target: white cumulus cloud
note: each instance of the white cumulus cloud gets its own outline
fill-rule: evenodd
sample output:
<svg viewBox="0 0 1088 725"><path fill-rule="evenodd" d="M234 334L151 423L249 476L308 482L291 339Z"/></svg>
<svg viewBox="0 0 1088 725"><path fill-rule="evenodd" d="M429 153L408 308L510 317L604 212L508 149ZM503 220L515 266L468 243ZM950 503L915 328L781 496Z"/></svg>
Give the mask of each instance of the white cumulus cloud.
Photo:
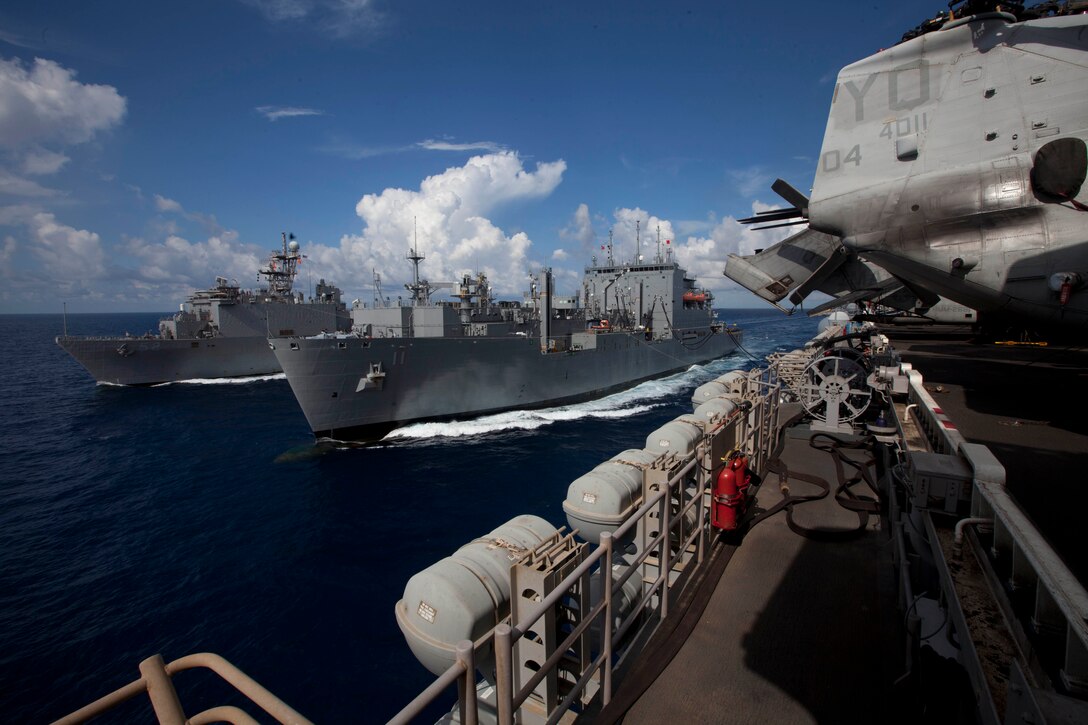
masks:
<svg viewBox="0 0 1088 725"><path fill-rule="evenodd" d="M75 72L49 60L38 58L28 64L18 59L0 59L0 196L44 199L61 196L60 192L42 185L28 177L55 174L70 160L68 156L48 147L68 146L87 142L97 134L115 126L124 117L126 101L112 86L79 83L75 78Z"/></svg>
<svg viewBox="0 0 1088 725"><path fill-rule="evenodd" d="M76 229L57 221L53 214L42 212L34 215L31 220L32 251L52 277L65 282L95 279L101 277L105 270L105 254L99 234L86 230Z"/></svg>
<svg viewBox="0 0 1088 725"><path fill-rule="evenodd" d="M798 228L782 228L756 232L749 226L741 224L733 217L727 216L714 224L706 236L689 235L673 242L678 260L707 287L713 290L736 290L738 286L722 274L729 254L751 255L757 249L766 248L794 233ZM755 200L752 205L752 214L776 208Z"/></svg>
<svg viewBox="0 0 1088 725"><path fill-rule="evenodd" d="M37 175L49 175L57 172L70 160L68 156L42 148L32 148L23 155L23 171L28 174Z"/></svg>
<svg viewBox="0 0 1088 725"><path fill-rule="evenodd" d="M126 100L111 86L79 83L75 78L75 72L49 60L37 58L28 67L19 60L0 60L0 144L12 149L31 143L57 142L75 144L88 141L97 133L108 129L120 122L126 111Z"/></svg>
<svg viewBox="0 0 1088 725"><path fill-rule="evenodd" d="M578 243L583 252L592 251L597 236L587 203L582 203L577 208L571 220L566 227L560 230L560 238L574 241Z"/></svg>
<svg viewBox="0 0 1088 725"><path fill-rule="evenodd" d="M79 299L92 305L139 305L145 308L171 309L194 290L212 286L217 275L236 280L244 288L254 288L266 282L257 275L258 268L276 244L260 245L241 242L238 232L220 227L191 239L181 235L172 218L152 238L124 237L120 240L104 239L96 231L70 226L55 215L28 204L0 206L0 225L18 229L17 233L0 238L0 274L8 281L0 290L0 304L50 306L62 298ZM205 216L184 211L182 219Z"/></svg>
<svg viewBox="0 0 1088 725"><path fill-rule="evenodd" d="M256 245L240 243L237 232L231 230L225 230L202 241L191 241L176 234L170 234L161 242L149 242L140 238L129 239L123 250L137 260L136 278L146 284L154 287L157 296L182 298L195 288L205 288L213 285L216 275L236 279L241 286L249 288L257 286L257 270L266 252Z"/></svg>
<svg viewBox="0 0 1088 725"><path fill-rule="evenodd" d="M385 279L387 294L411 277L411 267L404 257L418 232L418 248L426 257L420 273L432 281L452 281L478 269L485 272L499 293L517 295L523 290L531 239L523 232L507 234L487 218L493 211L509 203L546 197L557 187L567 166L563 160L536 164L535 169L529 170L513 151L474 156L462 166L451 167L422 181L418 190L391 188L361 197L355 209L365 226L361 234L343 236L339 246L316 245L307 247L314 274L320 274L344 288L359 288L370 285L374 269Z"/></svg>
<svg viewBox="0 0 1088 725"><path fill-rule="evenodd" d="M32 180L15 175L0 167L0 196L11 196L33 198L41 198L52 197L58 194L56 190L45 187Z"/></svg>
<svg viewBox="0 0 1088 725"><path fill-rule="evenodd" d="M675 241L672 223L649 213L639 208L621 208L614 211L615 222L613 226L614 249L626 248L629 252L624 258L633 260L636 254L645 262L650 260L658 253L658 240L662 256L666 253L670 245L665 243L671 240ZM618 250L615 256L620 259Z"/></svg>
<svg viewBox="0 0 1088 725"><path fill-rule="evenodd" d="M642 209L625 207L613 210L612 228L614 243L614 258L619 263L631 262L639 251L645 262L652 261L657 253L659 227L662 256L671 254L702 286L716 292L738 289L737 285L723 276L726 259L730 253L751 254L758 248L766 248L797 230L787 228L756 232L729 216L720 220L711 217L706 223L681 222L676 223ZM591 219L588 206L582 203L574 219ZM753 213L776 208L756 200L752 205ZM685 233L692 228L699 228L701 233ZM686 229L678 234L681 223Z"/></svg>

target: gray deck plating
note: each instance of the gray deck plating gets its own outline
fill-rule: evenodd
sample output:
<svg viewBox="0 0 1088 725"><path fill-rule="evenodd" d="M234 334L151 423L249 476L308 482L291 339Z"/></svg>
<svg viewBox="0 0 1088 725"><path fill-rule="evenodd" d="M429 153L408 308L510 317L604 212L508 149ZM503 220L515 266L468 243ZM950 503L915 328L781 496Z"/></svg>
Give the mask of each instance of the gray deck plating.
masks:
<svg viewBox="0 0 1088 725"><path fill-rule="evenodd" d="M1081 582L1088 580L1088 560L1083 547L1083 513L1088 507L1088 491L1083 484L1083 472L1088 470L1088 422L1081 403L1088 387L1088 352L1083 347L1057 344L1018 347L975 341L968 328L885 327L881 331L890 337L905 362L909 362L925 376L927 390L948 414L968 441L986 445L1006 469L1007 487Z"/></svg>
<svg viewBox="0 0 1088 725"><path fill-rule="evenodd" d="M905 713L890 686L902 673L901 624L886 532L877 529L873 518L865 536L848 543L818 543L795 535L781 514L756 525L733 555L697 628L664 672L628 712L625 722L873 722L901 719ZM1014 347L974 342L966 329L898 327L885 329L904 358L924 373L928 389L967 440L987 445L1007 469L1009 491L1018 499L1082 582L1088 569L1079 539L1079 516L1088 501L1076 474L1088 463L1088 425L1072 401L1082 398L1088 359L1084 349L1064 346ZM792 470L804 470L834 481L827 456L808 447L807 436L796 431L788 438L782 458ZM805 526L848 526L856 519L828 498L798 507L796 519ZM780 499L775 480L760 489L756 505L765 508ZM793 493L805 493L805 483L790 482Z"/></svg>
<svg viewBox="0 0 1088 725"><path fill-rule="evenodd" d="M802 538L788 528L783 512L758 524L745 537L722 576L701 621L673 661L624 717L630 723L691 722L877 722L894 719L888 683L894 682L903 659L897 635L896 593L888 535L873 517L862 537L845 543L824 543ZM791 470L813 473L834 484L836 476L830 456L809 447L807 427L789 435L781 458ZM828 498L797 506L795 520L802 526L852 530L858 518ZM772 506L782 498L773 476L759 491L754 504L759 510ZM798 495L818 490L813 485L791 479L791 492Z"/></svg>

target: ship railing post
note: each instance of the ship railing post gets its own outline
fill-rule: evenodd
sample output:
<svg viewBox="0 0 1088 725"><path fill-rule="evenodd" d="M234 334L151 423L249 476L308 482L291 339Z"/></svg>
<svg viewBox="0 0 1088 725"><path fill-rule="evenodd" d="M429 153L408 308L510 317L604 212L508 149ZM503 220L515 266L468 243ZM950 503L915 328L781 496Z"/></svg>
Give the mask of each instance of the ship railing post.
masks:
<svg viewBox="0 0 1088 725"><path fill-rule="evenodd" d="M167 673L165 664L161 655L154 655L141 662L139 668L147 689L157 720L163 725L182 725L187 721L179 699L170 677Z"/></svg>
<svg viewBox="0 0 1088 725"><path fill-rule="evenodd" d="M758 427L754 450L760 451L760 459L767 443L767 429L769 425L768 415L769 411L767 404L767 400L765 397L760 399L756 407L757 415Z"/></svg>
<svg viewBox="0 0 1088 725"><path fill-rule="evenodd" d="M670 568L669 564L671 555L669 544L671 533L670 517L671 509L671 488L673 483L677 483L681 479L671 480L665 486L665 494L662 498L662 522L660 535L659 574L660 587L659 592L661 599L661 617L663 621L668 615L668 611Z"/></svg>
<svg viewBox="0 0 1088 725"><path fill-rule="evenodd" d="M774 404L773 405L773 429L778 437L785 434L781 431L782 417L781 402L782 398L781 394L782 388L781 384L777 384L772 391ZM776 445L778 440L772 440L772 445Z"/></svg>
<svg viewBox="0 0 1088 725"><path fill-rule="evenodd" d="M613 556L613 542L612 533L604 530L600 535L600 547L604 552L601 565L601 590L605 599L601 629L602 636L601 649L603 656L601 677L602 681L602 706L607 706L611 699L612 683L612 630L613 616L612 612L613 588L612 566Z"/></svg>
<svg viewBox="0 0 1088 725"><path fill-rule="evenodd" d="M460 717L460 722L466 725L477 725L478 719L478 709L475 684L474 646L470 640L462 640L456 644L456 659L465 669L464 675L458 679L458 697Z"/></svg>
<svg viewBox="0 0 1088 725"><path fill-rule="evenodd" d="M703 453L703 464L697 471L697 479L699 483L694 494L697 498L696 507L696 526L698 530L696 560L697 564L701 564L704 558L707 533L707 522L705 518L705 510L706 492L713 484L712 473L714 469L712 452L715 448L714 438L710 438L706 441ZM715 437L722 435L727 424L723 423L716 431Z"/></svg>
<svg viewBox="0 0 1088 725"><path fill-rule="evenodd" d="M513 725L513 700L514 696L512 684L512 630L509 624L501 623L495 627L496 690L496 701L498 717L498 725Z"/></svg>
<svg viewBox="0 0 1088 725"><path fill-rule="evenodd" d="M760 399L757 410L759 425L758 439L754 449L760 452L760 462L762 465L763 452L767 450L769 446L773 445L771 441L771 432L770 430L772 422L770 418L771 411L768 398L765 396Z"/></svg>
<svg viewBox="0 0 1088 725"><path fill-rule="evenodd" d="M774 432L774 423L773 416L774 410L769 397L764 397L761 407L762 433L759 449L762 453L775 447ZM761 463L764 456L765 455L761 455Z"/></svg>

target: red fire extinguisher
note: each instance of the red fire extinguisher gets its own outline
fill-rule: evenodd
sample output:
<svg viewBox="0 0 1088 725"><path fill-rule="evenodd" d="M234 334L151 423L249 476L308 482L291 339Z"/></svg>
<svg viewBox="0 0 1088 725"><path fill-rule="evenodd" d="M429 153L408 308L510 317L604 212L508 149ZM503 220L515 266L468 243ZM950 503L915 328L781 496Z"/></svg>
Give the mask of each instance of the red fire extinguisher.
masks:
<svg viewBox="0 0 1088 725"><path fill-rule="evenodd" d="M751 477L747 467L747 457L738 451L733 451L727 458L726 463L714 484L711 512L711 525L717 529L729 531L736 529L739 518L744 513L748 488L750 484Z"/></svg>

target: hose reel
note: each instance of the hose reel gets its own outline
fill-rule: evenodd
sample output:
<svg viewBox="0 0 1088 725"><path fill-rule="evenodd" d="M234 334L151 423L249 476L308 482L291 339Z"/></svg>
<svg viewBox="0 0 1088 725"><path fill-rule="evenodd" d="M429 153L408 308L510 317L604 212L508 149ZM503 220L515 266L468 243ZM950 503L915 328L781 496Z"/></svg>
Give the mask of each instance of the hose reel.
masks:
<svg viewBox="0 0 1088 725"><path fill-rule="evenodd" d="M798 389L800 400L808 413L817 421L812 427L824 430L850 430L849 424L863 414L871 402L872 391L867 382L868 372L852 348L831 349L825 356L814 360L804 369L803 380Z"/></svg>

